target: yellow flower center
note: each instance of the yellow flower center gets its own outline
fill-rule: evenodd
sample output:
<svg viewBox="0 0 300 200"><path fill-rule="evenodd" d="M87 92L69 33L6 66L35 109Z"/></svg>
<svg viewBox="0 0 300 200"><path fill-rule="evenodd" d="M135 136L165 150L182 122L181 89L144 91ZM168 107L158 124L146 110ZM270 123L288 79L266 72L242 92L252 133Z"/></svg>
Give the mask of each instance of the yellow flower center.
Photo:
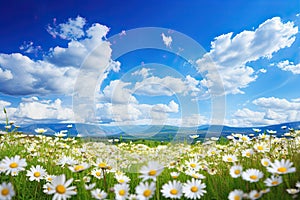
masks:
<svg viewBox="0 0 300 200"><path fill-rule="evenodd" d="M214 151L212 151L211 154L214 155L217 153Z"/></svg>
<svg viewBox="0 0 300 200"><path fill-rule="evenodd" d="M100 163L97 165L101 168L106 168L107 164L106 166L106 163Z"/></svg>
<svg viewBox="0 0 300 200"><path fill-rule="evenodd" d="M230 157L228 158L227 159L228 162L232 162L234 160Z"/></svg>
<svg viewBox="0 0 300 200"><path fill-rule="evenodd" d="M179 177L177 175L173 175L173 176L171 177L175 179Z"/></svg>
<svg viewBox="0 0 300 200"><path fill-rule="evenodd" d="M125 181L124 179L121 179L117 182L122 183L126 182Z"/></svg>
<svg viewBox="0 0 300 200"><path fill-rule="evenodd" d="M172 195L177 195L178 194L178 190L174 189L171 189L170 192Z"/></svg>
<svg viewBox="0 0 300 200"><path fill-rule="evenodd" d="M50 177L47 178L48 181L52 181L53 179Z"/></svg>
<svg viewBox="0 0 300 200"><path fill-rule="evenodd" d="M151 194L152 193L151 190L147 189L143 192L143 194L145 197L149 197Z"/></svg>
<svg viewBox="0 0 300 200"><path fill-rule="evenodd" d="M252 175L251 174L250 179L255 180L258 178L256 175Z"/></svg>
<svg viewBox="0 0 300 200"><path fill-rule="evenodd" d="M269 162L267 161L265 161L263 162L264 166L268 166L269 164Z"/></svg>
<svg viewBox="0 0 300 200"><path fill-rule="evenodd" d="M66 188L62 185L57 185L56 188L56 192L60 194L64 194L66 192Z"/></svg>
<svg viewBox="0 0 300 200"><path fill-rule="evenodd" d="M275 185L276 185L280 182L277 181L274 181L270 184Z"/></svg>
<svg viewBox="0 0 300 200"><path fill-rule="evenodd" d="M196 164L195 163L191 163L190 166L190 167L195 168L196 166Z"/></svg>
<svg viewBox="0 0 300 200"><path fill-rule="evenodd" d="M19 165L15 162L13 162L8 166L11 168L17 168L18 166Z"/></svg>
<svg viewBox="0 0 300 200"><path fill-rule="evenodd" d="M40 177L41 173L40 175L40 172L34 172L33 176L34 174L34 177Z"/></svg>
<svg viewBox="0 0 300 200"><path fill-rule="evenodd" d="M259 192L258 194L257 192L254 196L255 198L256 196L256 198L260 196Z"/></svg>
<svg viewBox="0 0 300 200"><path fill-rule="evenodd" d="M242 137L243 142L244 141L247 141L247 137Z"/></svg>
<svg viewBox="0 0 300 200"><path fill-rule="evenodd" d="M198 187L194 186L191 187L191 192L195 192L194 193L198 191Z"/></svg>
<svg viewBox="0 0 300 200"><path fill-rule="evenodd" d="M7 196L9 194L9 190L6 188L4 188L4 190L3 188L1 192L2 196Z"/></svg>
<svg viewBox="0 0 300 200"><path fill-rule="evenodd" d="M100 176L101 175L101 171L100 173L99 171L95 173L97 175L95 176Z"/></svg>
<svg viewBox="0 0 300 200"><path fill-rule="evenodd" d="M234 195L234 200L240 200L241 199L240 196L236 195L235 197Z"/></svg>
<svg viewBox="0 0 300 200"><path fill-rule="evenodd" d="M198 179L199 178L197 174L192 174L192 177Z"/></svg>
<svg viewBox="0 0 300 200"><path fill-rule="evenodd" d="M283 173L287 171L287 168L283 167L279 167L277 171Z"/></svg>
<svg viewBox="0 0 300 200"><path fill-rule="evenodd" d="M119 194L120 196L124 196L126 193L127 192L123 189L121 189L120 191L119 189Z"/></svg>
<svg viewBox="0 0 300 200"><path fill-rule="evenodd" d="M155 176L157 172L156 170L150 170L148 173L149 176Z"/></svg>
<svg viewBox="0 0 300 200"><path fill-rule="evenodd" d="M258 146L257 149L259 150L263 150L264 149L263 146Z"/></svg>
<svg viewBox="0 0 300 200"><path fill-rule="evenodd" d="M250 157L251 155L250 151L249 153L248 151L246 154L247 157Z"/></svg>
<svg viewBox="0 0 300 200"><path fill-rule="evenodd" d="M238 169L234 171L234 174L238 175L239 173L240 175L240 169L239 171Z"/></svg>
<svg viewBox="0 0 300 200"><path fill-rule="evenodd" d="M84 169L84 166L80 165L76 165L74 168L74 171L80 171Z"/></svg>

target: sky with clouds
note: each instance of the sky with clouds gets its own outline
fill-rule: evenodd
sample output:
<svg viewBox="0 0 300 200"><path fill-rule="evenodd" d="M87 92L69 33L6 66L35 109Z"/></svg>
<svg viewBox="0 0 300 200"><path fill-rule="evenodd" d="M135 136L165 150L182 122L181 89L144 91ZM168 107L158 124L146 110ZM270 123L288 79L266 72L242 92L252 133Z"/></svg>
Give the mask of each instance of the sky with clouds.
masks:
<svg viewBox="0 0 300 200"><path fill-rule="evenodd" d="M216 123L234 126L260 126L300 120L300 95L298 87L300 80L300 36L299 32L300 18L300 2L296 0L286 1L277 0L232 1L161 1L145 2L134 0L126 1L59 1L47 1L39 2L30 0L25 2L12 1L0 3L0 12L5 16L0 19L1 32L0 43L0 108L6 107L9 118L20 124L25 123L83 122L107 125L137 125L164 124L180 126L193 126ZM0 122L5 120L4 113L0 112Z"/></svg>

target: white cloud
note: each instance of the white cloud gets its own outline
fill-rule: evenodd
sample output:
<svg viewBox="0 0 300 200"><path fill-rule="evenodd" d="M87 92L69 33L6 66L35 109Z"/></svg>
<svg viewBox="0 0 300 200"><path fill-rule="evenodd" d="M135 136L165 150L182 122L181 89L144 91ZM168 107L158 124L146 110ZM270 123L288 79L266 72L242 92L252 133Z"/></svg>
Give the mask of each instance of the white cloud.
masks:
<svg viewBox="0 0 300 200"><path fill-rule="evenodd" d="M268 72L267 71L266 69L260 69L259 72L264 73Z"/></svg>
<svg viewBox="0 0 300 200"><path fill-rule="evenodd" d="M244 31L238 34L233 37L233 33L230 33L218 36L211 44L211 48L210 52L206 53L201 59L197 60L197 66L200 73L205 74L205 79L201 82L208 87L215 87L217 89L223 86L218 79L217 73L221 76L225 92L235 94L240 93L244 93L241 89L246 88L251 82L255 81L257 77L254 73L253 67L247 66L250 61L255 61L261 58L271 58L273 54L283 48L290 47L294 42L296 37L295 36L298 32L298 27L295 27L293 22L282 23L280 17L275 17L264 22L255 30L251 31Z"/></svg>
<svg viewBox="0 0 300 200"><path fill-rule="evenodd" d="M75 40L84 36L85 34L83 30L84 25L86 24L86 20L83 18L79 16L78 15L76 19L69 18L67 23L61 23L57 27L55 23L53 28L49 25L48 24L47 30L54 38L58 36L63 39L71 40ZM55 19L54 23L56 21Z"/></svg>
<svg viewBox="0 0 300 200"><path fill-rule="evenodd" d="M146 78L150 76L151 75L151 71L150 73L151 69L149 68L144 68L140 69L136 71L131 74L133 76L141 76L142 78Z"/></svg>
<svg viewBox="0 0 300 200"><path fill-rule="evenodd" d="M293 73L294 74L300 74L300 63L298 64L294 64L294 63L287 60L280 62L276 65L279 67L279 68L285 71L289 71Z"/></svg>
<svg viewBox="0 0 300 200"><path fill-rule="evenodd" d="M300 101L289 101L286 99L277 98L273 97L266 98L265 96L261 98L255 99L252 103L257 106L260 111L254 111L247 108L240 109L234 113L232 119L227 122L228 124L238 126L247 126L264 125L277 124L285 122L299 121L300 117Z"/></svg>
<svg viewBox="0 0 300 200"><path fill-rule="evenodd" d="M3 81L0 81L1 82L13 79L13 75L11 71L7 69L3 70L4 69L0 68L0 79Z"/></svg>
<svg viewBox="0 0 300 200"><path fill-rule="evenodd" d="M176 103L172 100L168 105L162 104L156 104L156 105L152 107L152 111L158 112L169 113L176 113L178 112L178 108L179 108L178 104Z"/></svg>
<svg viewBox="0 0 300 200"><path fill-rule="evenodd" d="M172 37L171 36L167 36L163 33L161 34L162 38L163 41L166 46L167 47L171 47L172 39Z"/></svg>

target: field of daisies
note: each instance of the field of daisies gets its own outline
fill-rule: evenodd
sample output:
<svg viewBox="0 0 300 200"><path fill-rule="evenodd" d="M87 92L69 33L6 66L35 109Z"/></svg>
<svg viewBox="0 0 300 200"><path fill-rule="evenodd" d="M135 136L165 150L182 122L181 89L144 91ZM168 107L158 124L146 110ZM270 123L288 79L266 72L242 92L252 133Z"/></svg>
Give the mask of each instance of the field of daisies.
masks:
<svg viewBox="0 0 300 200"><path fill-rule="evenodd" d="M261 199L277 200L299 199L300 179L300 131L290 129L286 135L280 138L273 136L272 131L265 133L251 133L244 135L236 133L227 137L227 142L221 144L216 137L191 144L181 143L151 146L129 142L121 142L116 140L111 143L104 141L93 141L78 137L74 138L67 137L66 131L59 133L52 137L45 136L46 129L36 129L37 134L27 135L17 132L18 127L11 123L6 126L6 131L0 131L0 199L16 199L20 200L63 199L114 199L118 200L133 199L143 200L152 199L218 199L222 200ZM195 140L198 135L191 135Z"/></svg>

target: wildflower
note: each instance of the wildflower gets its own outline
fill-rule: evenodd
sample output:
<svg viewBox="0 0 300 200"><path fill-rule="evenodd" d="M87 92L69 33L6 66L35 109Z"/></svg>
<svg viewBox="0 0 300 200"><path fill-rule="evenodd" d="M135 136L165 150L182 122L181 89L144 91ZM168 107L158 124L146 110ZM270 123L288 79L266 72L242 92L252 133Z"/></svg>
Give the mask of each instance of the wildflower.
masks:
<svg viewBox="0 0 300 200"><path fill-rule="evenodd" d="M260 178L261 179L263 177L263 173L260 171L256 169L248 169L242 173L242 178L247 181L252 182L258 182Z"/></svg>
<svg viewBox="0 0 300 200"><path fill-rule="evenodd" d="M12 176L16 176L17 175L19 171L23 171L27 165L26 160L24 159L20 159L20 157L21 156L17 155L14 157L10 158L6 157L2 160L0 164L0 168L3 169L3 172L6 172L6 175L11 174Z"/></svg>
<svg viewBox="0 0 300 200"><path fill-rule="evenodd" d="M244 142L249 142L250 140L250 138L246 135L242 135L239 139L239 141Z"/></svg>
<svg viewBox="0 0 300 200"><path fill-rule="evenodd" d="M64 174L57 176L53 179L51 183L47 183L46 185L47 189L43 191L48 195L54 194L53 198L52 198L53 200L60 199L64 199L71 198L72 195L76 195L78 193L75 191L76 187L74 186L69 187L73 180L72 178L66 181L66 178Z"/></svg>
<svg viewBox="0 0 300 200"><path fill-rule="evenodd" d="M139 200L147 200L152 198L155 192L156 187L154 182L148 183L150 182L144 182L146 183L141 182L136 188L136 193Z"/></svg>
<svg viewBox="0 0 300 200"><path fill-rule="evenodd" d="M54 134L57 138L58 137L61 138L67 136L67 134L63 131L61 131Z"/></svg>
<svg viewBox="0 0 300 200"><path fill-rule="evenodd" d="M187 161L185 161L185 163L187 166L189 168L195 171L198 171L200 169L200 165L198 161L195 159L190 159Z"/></svg>
<svg viewBox="0 0 300 200"><path fill-rule="evenodd" d="M170 174L173 179L179 178L177 177L181 174L177 172L171 172Z"/></svg>
<svg viewBox="0 0 300 200"><path fill-rule="evenodd" d="M230 173L231 177L236 178L240 177L242 173L243 168L241 168L243 167L239 165L235 165L230 168Z"/></svg>
<svg viewBox="0 0 300 200"><path fill-rule="evenodd" d="M262 195L262 193L257 191L258 190L253 190L249 192L248 197L249 199L254 200L259 199Z"/></svg>
<svg viewBox="0 0 300 200"><path fill-rule="evenodd" d="M92 175L98 179L99 179L103 178L102 169L96 168L94 168L91 172Z"/></svg>
<svg viewBox="0 0 300 200"><path fill-rule="evenodd" d="M263 158L262 160L261 158L261 163L264 167L268 167L270 165L271 161L267 158Z"/></svg>
<svg viewBox="0 0 300 200"><path fill-rule="evenodd" d="M48 175L46 174L44 179L48 182L52 182L52 180L57 176L53 175Z"/></svg>
<svg viewBox="0 0 300 200"><path fill-rule="evenodd" d="M261 129L255 128L252 129L253 131L259 133L257 132L261 132Z"/></svg>
<svg viewBox="0 0 300 200"><path fill-rule="evenodd" d="M286 189L286 191L290 194L295 194L299 193L300 190L299 189L295 189L293 188L291 189Z"/></svg>
<svg viewBox="0 0 300 200"><path fill-rule="evenodd" d="M114 186L114 190L116 197L115 196L116 200L123 200L127 199L127 198L129 194L129 185L127 184L117 184L115 185Z"/></svg>
<svg viewBox="0 0 300 200"><path fill-rule="evenodd" d="M276 186L282 183L282 177L280 176L276 176L272 175L271 178L267 178L264 182L266 185L267 186L269 187Z"/></svg>
<svg viewBox="0 0 300 200"><path fill-rule="evenodd" d="M47 129L41 128L37 128L36 127L35 132L39 134L43 134L43 133L47 132Z"/></svg>
<svg viewBox="0 0 300 200"><path fill-rule="evenodd" d="M272 130L268 130L266 131L270 134L276 134L278 132L273 130Z"/></svg>
<svg viewBox="0 0 300 200"><path fill-rule="evenodd" d="M270 163L270 167L267 167L267 170L271 173L276 174L274 173L279 174L283 174L292 173L296 171L296 168L291 166L294 164L288 160L286 160L282 159L281 161L277 160L276 159L274 163Z"/></svg>
<svg viewBox="0 0 300 200"><path fill-rule="evenodd" d="M39 165L35 166L37 167L32 166L30 169L30 170L27 171L27 175L25 176L29 176L29 180L31 181L35 181L33 180L40 182L41 179L45 179L44 178L47 174L45 169Z"/></svg>
<svg viewBox="0 0 300 200"><path fill-rule="evenodd" d="M74 165L78 163L78 161L77 161L71 157L67 156L62 156L64 157L60 158L56 164L58 165L62 165L60 166L65 167L63 166L67 164L70 165Z"/></svg>
<svg viewBox="0 0 300 200"><path fill-rule="evenodd" d="M200 136L196 134L194 135L189 135L189 136L191 139L195 139L199 137Z"/></svg>
<svg viewBox="0 0 300 200"><path fill-rule="evenodd" d="M91 193L92 197L99 200L106 199L107 195L107 193L99 189L94 189L96 190L92 190Z"/></svg>
<svg viewBox="0 0 300 200"><path fill-rule="evenodd" d="M299 180L296 184L296 187L299 188L300 188L300 182Z"/></svg>
<svg viewBox="0 0 300 200"><path fill-rule="evenodd" d="M205 176L199 173L194 171L195 170L187 170L185 173L185 174L190 176L196 179L204 179L205 177Z"/></svg>
<svg viewBox="0 0 300 200"><path fill-rule="evenodd" d="M205 183L202 183L201 180L197 180L193 178L192 180L188 180L187 182L183 184L182 190L184 194L184 198L185 197L189 199L200 199L206 192L205 187L206 189L206 187Z"/></svg>
<svg viewBox="0 0 300 200"><path fill-rule="evenodd" d="M180 199L182 195L182 184L178 181L172 180L174 181L169 181L169 182L163 185L161 191L164 197L174 199Z"/></svg>
<svg viewBox="0 0 300 200"><path fill-rule="evenodd" d="M92 183L88 185L89 184L86 184L84 185L86 190L92 190L96 185L96 183Z"/></svg>
<svg viewBox="0 0 300 200"><path fill-rule="evenodd" d="M162 165L155 161L150 161L147 166L144 166L140 169L140 173L143 174L139 176L144 179L142 180L144 181L150 179L154 180L155 181L156 181L156 177L160 175L162 172L164 168Z"/></svg>
<svg viewBox="0 0 300 200"><path fill-rule="evenodd" d="M115 174L115 177L118 182L118 183L123 184L124 183L128 183L130 180L131 179L127 176L123 174Z"/></svg>
<svg viewBox="0 0 300 200"><path fill-rule="evenodd" d="M231 155L227 154L228 155L224 155L222 158L223 161L228 162L236 162L238 160L236 156L235 155Z"/></svg>
<svg viewBox="0 0 300 200"><path fill-rule="evenodd" d="M243 198L244 192L242 190L236 189L232 191L229 193L228 199L231 200L242 200Z"/></svg>
<svg viewBox="0 0 300 200"><path fill-rule="evenodd" d="M246 149L242 151L242 156L244 157L248 157L248 158L255 153L254 152L252 149Z"/></svg>
<svg viewBox="0 0 300 200"><path fill-rule="evenodd" d="M3 182L0 186L0 199L7 200L11 200L14 195L15 197L15 192L11 183L9 183Z"/></svg>
<svg viewBox="0 0 300 200"><path fill-rule="evenodd" d="M270 150L269 145L268 145L265 143L256 143L253 148L258 152L260 153L269 152Z"/></svg>
<svg viewBox="0 0 300 200"><path fill-rule="evenodd" d="M89 168L89 164L87 163L83 163L79 164L72 166L67 167L73 172L79 172L84 170L88 168Z"/></svg>

